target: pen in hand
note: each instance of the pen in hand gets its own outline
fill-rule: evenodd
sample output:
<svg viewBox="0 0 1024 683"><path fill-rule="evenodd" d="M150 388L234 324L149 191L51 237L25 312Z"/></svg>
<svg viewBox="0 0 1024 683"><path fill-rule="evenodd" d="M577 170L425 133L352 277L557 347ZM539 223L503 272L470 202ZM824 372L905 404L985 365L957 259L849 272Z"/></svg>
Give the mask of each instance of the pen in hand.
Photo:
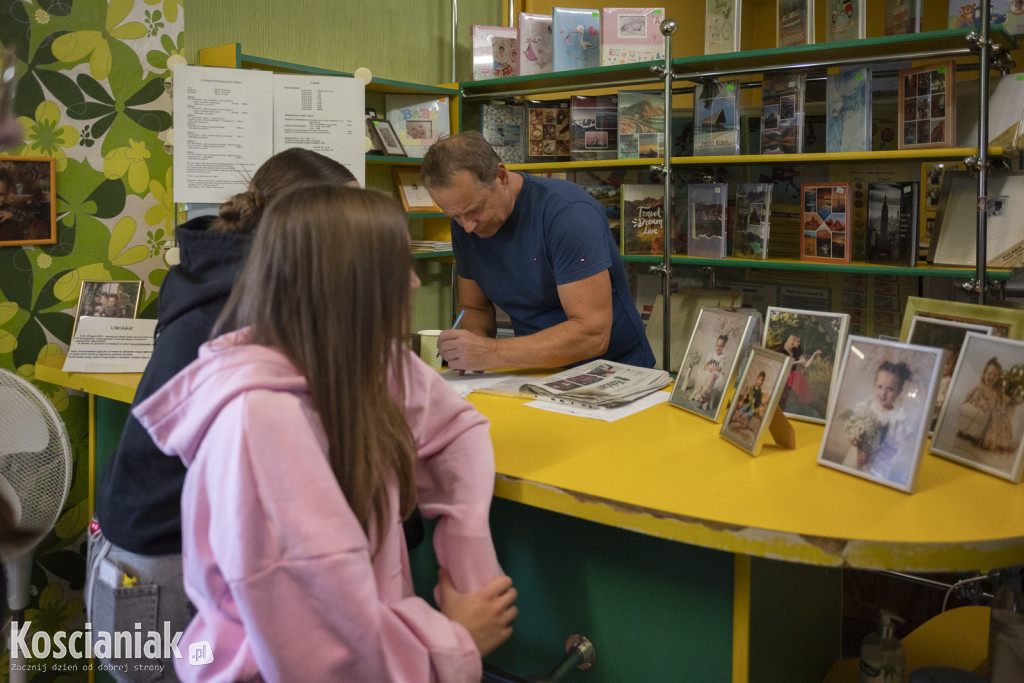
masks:
<svg viewBox="0 0 1024 683"><path fill-rule="evenodd" d="M461 310L453 324L451 329L457 329L465 313L465 309ZM440 357L440 350L438 349L436 357Z"/></svg>

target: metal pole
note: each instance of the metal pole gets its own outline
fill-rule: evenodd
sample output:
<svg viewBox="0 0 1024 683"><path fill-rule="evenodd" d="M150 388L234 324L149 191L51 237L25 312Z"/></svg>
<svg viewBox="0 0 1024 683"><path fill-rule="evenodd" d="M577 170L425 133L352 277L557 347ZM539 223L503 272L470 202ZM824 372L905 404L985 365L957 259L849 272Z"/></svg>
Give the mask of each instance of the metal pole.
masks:
<svg viewBox="0 0 1024 683"><path fill-rule="evenodd" d="M665 48L664 65L659 68L664 80L664 153L662 166L651 169L662 174L664 183L663 230L663 262L660 267L663 289L663 360L662 369L668 372L672 372L671 345L672 337L671 314L671 256L673 252L671 219L672 215L672 192L673 186L671 173L672 133L672 36L678 27L673 19L666 19L658 26L665 39Z"/></svg>
<svg viewBox="0 0 1024 683"><path fill-rule="evenodd" d="M457 83L456 68L456 62L458 39L458 0L452 0L452 25L451 48L451 76L450 83Z"/></svg>
<svg viewBox="0 0 1024 683"><path fill-rule="evenodd" d="M980 28L981 32L979 63L979 96L978 169L976 289L979 304L984 305L986 296L987 236L987 186L988 158L987 145L989 137L988 124L988 103L990 44L990 0L983 0L981 4Z"/></svg>

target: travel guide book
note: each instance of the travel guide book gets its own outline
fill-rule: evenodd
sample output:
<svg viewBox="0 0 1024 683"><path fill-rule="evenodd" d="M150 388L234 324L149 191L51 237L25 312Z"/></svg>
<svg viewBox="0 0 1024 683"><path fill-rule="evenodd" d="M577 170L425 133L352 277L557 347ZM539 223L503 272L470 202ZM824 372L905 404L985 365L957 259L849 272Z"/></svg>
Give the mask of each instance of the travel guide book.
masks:
<svg viewBox="0 0 1024 683"><path fill-rule="evenodd" d="M871 70L868 66L842 70L837 74L828 75L826 81L826 149L827 153L860 152L871 151L872 136L871 93Z"/></svg>
<svg viewBox="0 0 1024 683"><path fill-rule="evenodd" d="M869 184L867 222L866 262L909 267L915 266L918 258L918 181L900 182L875 182Z"/></svg>
<svg viewBox="0 0 1024 683"><path fill-rule="evenodd" d="M802 197L801 214L801 260L822 263L851 263L848 219L850 194L848 182L836 183L802 183L801 188Z"/></svg>
<svg viewBox="0 0 1024 683"><path fill-rule="evenodd" d="M806 86L806 75L801 72L776 72L765 74L762 83L761 154L786 154L803 152L804 138L804 106Z"/></svg>
<svg viewBox="0 0 1024 683"><path fill-rule="evenodd" d="M652 92L629 90L621 90L618 95L618 159L656 158L664 156L665 138L664 134L665 118L664 95L659 91Z"/></svg>
<svg viewBox="0 0 1024 683"><path fill-rule="evenodd" d="M706 82L697 82L694 92L694 156L739 155L740 143L739 113L740 109L740 87L737 80L719 81L710 80Z"/></svg>
<svg viewBox="0 0 1024 683"><path fill-rule="evenodd" d="M772 191L773 185L769 183L744 183L737 186L735 202L735 221L732 256L739 258L762 260L767 259Z"/></svg>
<svg viewBox="0 0 1024 683"><path fill-rule="evenodd" d="M621 189L621 218L622 236L621 243L624 255L662 255L664 240L665 202L664 184L622 184Z"/></svg>
<svg viewBox="0 0 1024 683"><path fill-rule="evenodd" d="M724 183L699 183L688 185L688 220L687 255L695 257L726 258L726 241L728 194L728 185Z"/></svg>
<svg viewBox="0 0 1024 683"><path fill-rule="evenodd" d="M571 96L570 101L572 129L571 161L618 159L618 99L616 95L602 95L600 96Z"/></svg>

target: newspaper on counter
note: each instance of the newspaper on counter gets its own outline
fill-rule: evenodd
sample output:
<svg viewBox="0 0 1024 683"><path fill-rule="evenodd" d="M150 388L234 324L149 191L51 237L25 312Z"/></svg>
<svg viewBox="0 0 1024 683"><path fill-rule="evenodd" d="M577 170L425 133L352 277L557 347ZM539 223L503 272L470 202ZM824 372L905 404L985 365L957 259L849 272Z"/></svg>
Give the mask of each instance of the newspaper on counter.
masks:
<svg viewBox="0 0 1024 683"><path fill-rule="evenodd" d="M598 360L542 378L529 378L535 380L519 386L519 393L533 395L542 399L587 407L600 407L607 408L620 406L664 388L671 382L670 374L665 371L634 366L602 360ZM478 391L486 392L487 388L481 387Z"/></svg>

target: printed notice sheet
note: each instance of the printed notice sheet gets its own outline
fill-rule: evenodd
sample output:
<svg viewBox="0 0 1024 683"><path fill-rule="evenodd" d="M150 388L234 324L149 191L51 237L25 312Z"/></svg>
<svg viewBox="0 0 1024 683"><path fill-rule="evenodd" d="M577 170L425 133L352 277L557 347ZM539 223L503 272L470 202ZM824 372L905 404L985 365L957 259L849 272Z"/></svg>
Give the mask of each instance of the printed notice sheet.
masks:
<svg viewBox="0 0 1024 683"><path fill-rule="evenodd" d="M63 366L64 372L95 373L143 373L153 351L154 333L157 321L152 319L114 318L85 316L79 319L76 331Z"/></svg>
<svg viewBox="0 0 1024 683"><path fill-rule="evenodd" d="M274 153L295 147L313 150L343 164L353 173L361 187L365 187L365 116L364 107L365 81L356 78L295 75L275 75L273 81Z"/></svg>
<svg viewBox="0 0 1024 683"><path fill-rule="evenodd" d="M191 66L180 66L174 70L174 94L173 103L175 142L173 181L175 202L220 203L245 189L249 180L262 163L273 154L273 128L271 100L273 73L265 71Z"/></svg>

